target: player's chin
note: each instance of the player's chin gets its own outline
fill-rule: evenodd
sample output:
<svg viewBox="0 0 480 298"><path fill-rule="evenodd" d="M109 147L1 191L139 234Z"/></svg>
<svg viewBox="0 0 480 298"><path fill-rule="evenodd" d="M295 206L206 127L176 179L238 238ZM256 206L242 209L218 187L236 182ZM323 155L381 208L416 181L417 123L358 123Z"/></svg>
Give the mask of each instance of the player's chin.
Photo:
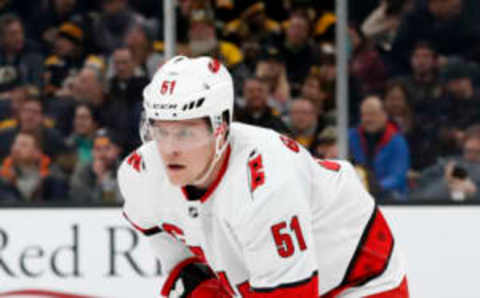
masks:
<svg viewBox="0 0 480 298"><path fill-rule="evenodd" d="M177 186L181 186L185 185L189 183L189 176L186 170L186 168L182 168L176 169L167 168L167 173L170 183Z"/></svg>
<svg viewBox="0 0 480 298"><path fill-rule="evenodd" d="M169 180L172 185L177 186L183 186L188 184L188 180L183 177L179 177L168 175Z"/></svg>

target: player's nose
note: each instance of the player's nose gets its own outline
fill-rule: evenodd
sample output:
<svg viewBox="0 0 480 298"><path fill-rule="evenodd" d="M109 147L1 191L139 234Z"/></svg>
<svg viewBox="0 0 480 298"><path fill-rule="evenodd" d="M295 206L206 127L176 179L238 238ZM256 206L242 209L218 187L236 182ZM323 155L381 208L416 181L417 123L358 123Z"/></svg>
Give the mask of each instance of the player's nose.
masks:
<svg viewBox="0 0 480 298"><path fill-rule="evenodd" d="M178 141L173 137L167 137L163 139L162 140L162 141L158 143L159 150L161 151L162 155L168 156L168 157L180 155L181 151L181 146L180 146Z"/></svg>

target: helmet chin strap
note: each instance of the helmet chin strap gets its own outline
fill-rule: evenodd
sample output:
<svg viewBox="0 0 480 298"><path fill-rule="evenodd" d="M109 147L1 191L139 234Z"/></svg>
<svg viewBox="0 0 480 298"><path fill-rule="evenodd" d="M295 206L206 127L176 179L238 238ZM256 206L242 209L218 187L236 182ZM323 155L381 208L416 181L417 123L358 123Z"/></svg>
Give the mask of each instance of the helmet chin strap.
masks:
<svg viewBox="0 0 480 298"><path fill-rule="evenodd" d="M215 142L215 154L213 160L211 161L207 171L206 171L191 184L196 185L200 185L206 182L216 165L222 156L226 148L228 147L229 143L229 137L225 140L224 145L220 147L221 142L224 135L219 133L216 137Z"/></svg>

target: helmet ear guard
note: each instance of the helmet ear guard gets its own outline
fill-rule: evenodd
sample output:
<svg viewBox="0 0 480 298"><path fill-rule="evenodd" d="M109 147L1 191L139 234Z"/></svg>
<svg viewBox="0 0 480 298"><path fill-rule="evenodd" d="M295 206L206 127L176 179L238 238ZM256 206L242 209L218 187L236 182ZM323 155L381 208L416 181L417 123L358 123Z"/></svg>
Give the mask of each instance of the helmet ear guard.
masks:
<svg viewBox="0 0 480 298"><path fill-rule="evenodd" d="M140 138L143 144L153 140L153 136L152 136L150 128L151 126L151 119L147 119L145 110L143 109L141 113L139 125L139 132Z"/></svg>
<svg viewBox="0 0 480 298"><path fill-rule="evenodd" d="M212 126L213 132L216 139L216 156L220 157L227 147L230 142L230 120L231 118L227 109L220 115L214 116L215 119L210 119ZM224 141L222 145L222 143L222 137Z"/></svg>

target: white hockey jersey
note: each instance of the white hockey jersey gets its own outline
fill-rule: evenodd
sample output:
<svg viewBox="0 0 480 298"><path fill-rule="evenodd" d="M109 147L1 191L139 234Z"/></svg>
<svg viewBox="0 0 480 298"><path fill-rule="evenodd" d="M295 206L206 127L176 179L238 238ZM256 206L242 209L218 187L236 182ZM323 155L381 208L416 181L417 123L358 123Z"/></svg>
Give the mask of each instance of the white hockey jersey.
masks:
<svg viewBox="0 0 480 298"><path fill-rule="evenodd" d="M363 297L401 287L407 288L403 260L390 231L380 211L357 177L354 168L346 161L317 161L303 148L294 141L271 130L235 123L231 126L231 145L227 150L228 157L222 166L220 175L200 200L188 200L184 190L169 183L160 156L154 143L146 143L124 160L119 170L118 181L125 200L124 214L136 228L151 238L155 253L161 260L166 273L182 260L194 254L202 257L236 296L247 297L249 292L268 293L290 288L291 297L295 297L295 289L313 282L318 283L320 297Z"/></svg>

